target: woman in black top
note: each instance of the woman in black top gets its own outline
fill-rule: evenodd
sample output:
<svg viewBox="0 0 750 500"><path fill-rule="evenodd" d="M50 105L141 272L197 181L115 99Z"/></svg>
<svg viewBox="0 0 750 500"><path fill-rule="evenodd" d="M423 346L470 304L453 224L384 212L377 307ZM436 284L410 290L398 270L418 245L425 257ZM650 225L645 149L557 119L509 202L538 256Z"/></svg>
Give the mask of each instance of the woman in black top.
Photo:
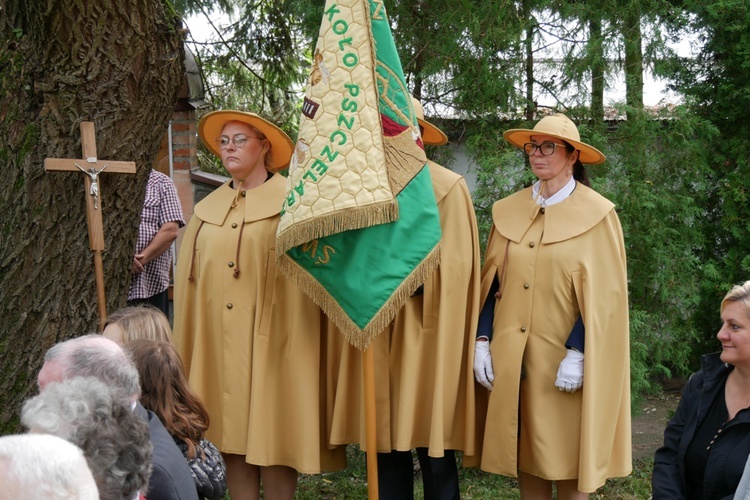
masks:
<svg viewBox="0 0 750 500"><path fill-rule="evenodd" d="M750 450L750 280L732 288L721 303L722 326L716 336L722 345L722 352L702 356L701 362L702 369L691 377L684 390L676 412L668 424L664 434L664 445L656 452L652 481L653 499L716 499L733 498Z"/></svg>

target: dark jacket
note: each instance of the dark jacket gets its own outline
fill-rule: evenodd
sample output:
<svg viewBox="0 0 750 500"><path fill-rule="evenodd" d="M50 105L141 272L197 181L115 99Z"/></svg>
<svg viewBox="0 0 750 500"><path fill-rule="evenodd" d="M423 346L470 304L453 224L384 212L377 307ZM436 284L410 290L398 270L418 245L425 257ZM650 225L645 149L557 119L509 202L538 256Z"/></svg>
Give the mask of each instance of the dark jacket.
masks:
<svg viewBox="0 0 750 500"><path fill-rule="evenodd" d="M701 359L702 369L691 376L682 393L682 397L675 414L670 420L664 432L664 444L655 454L652 482L653 500L667 499L672 500L686 498L685 489L685 454L700 424L705 418L711 404L733 367L726 365L720 360L719 353L704 355ZM726 495L728 491L735 491L750 450L750 410L743 408L725 428L711 448L704 476L704 487L703 496L704 500L733 498L733 494ZM719 492L725 492L723 496L719 496Z"/></svg>
<svg viewBox="0 0 750 500"><path fill-rule="evenodd" d="M198 496L190 469L187 462L172 438L159 419L154 413L144 408L141 404L137 403L135 411L148 422L150 436L153 447L152 468L146 499L151 500L198 500Z"/></svg>
<svg viewBox="0 0 750 500"><path fill-rule="evenodd" d="M191 459L188 455L188 447L185 441L173 435L174 441L185 458L190 468L195 483L199 498L211 500L220 500L227 494L226 471L226 466L221 453L212 442L204 438L196 446L196 456Z"/></svg>

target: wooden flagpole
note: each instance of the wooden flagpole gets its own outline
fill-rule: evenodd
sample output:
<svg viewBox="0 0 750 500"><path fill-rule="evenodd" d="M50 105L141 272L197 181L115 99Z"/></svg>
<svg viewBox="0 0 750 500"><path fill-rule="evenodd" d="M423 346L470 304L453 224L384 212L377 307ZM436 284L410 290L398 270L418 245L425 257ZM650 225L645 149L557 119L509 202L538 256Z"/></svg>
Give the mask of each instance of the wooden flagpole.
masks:
<svg viewBox="0 0 750 500"><path fill-rule="evenodd" d="M368 489L368 500L378 500L379 496L378 479L377 454L377 417L375 391L375 380L374 357L373 351L374 347L374 342L362 353L363 361L364 397L365 413L366 445L367 451L366 455L367 467Z"/></svg>

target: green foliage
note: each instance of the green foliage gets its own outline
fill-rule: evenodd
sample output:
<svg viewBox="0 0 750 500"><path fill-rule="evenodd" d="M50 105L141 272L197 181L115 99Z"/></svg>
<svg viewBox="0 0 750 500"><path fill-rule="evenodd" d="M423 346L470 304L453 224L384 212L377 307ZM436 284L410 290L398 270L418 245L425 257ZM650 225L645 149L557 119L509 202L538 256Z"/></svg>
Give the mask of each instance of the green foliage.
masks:
<svg viewBox="0 0 750 500"><path fill-rule="evenodd" d="M297 50L304 42L300 24L288 2L273 0L257 0L249 2L203 2L199 0L190 0L176 3L182 12L200 15L216 30L207 42L188 41L189 47L193 50L202 72L207 97L214 109L237 109L255 112L269 119L289 132L296 129L297 107L309 62L308 54ZM218 16L210 9L216 9L224 14L222 18Z"/></svg>
<svg viewBox="0 0 750 500"><path fill-rule="evenodd" d="M345 470L321 475L301 475L294 498L314 500L322 498L331 499L364 500L368 498L365 454L356 446L351 445L347 448L348 466ZM484 472L476 468L459 468L459 481L461 498L477 500L514 499L520 498L517 479ZM595 493L589 496L593 499L621 499L630 500L651 498L651 473L654 461L650 458L635 460L632 474L624 478L611 479ZM416 461L414 481L415 498L424 498L421 475Z"/></svg>
<svg viewBox="0 0 750 500"><path fill-rule="evenodd" d="M481 121L468 128L466 147L476 163L476 185L473 196L480 237L480 243L484 251L492 224L492 206L494 202L511 194L521 188L530 185L535 178L527 166L526 159L520 151L509 146L504 140L500 131L515 127L495 121Z"/></svg>
<svg viewBox="0 0 750 500"><path fill-rule="evenodd" d="M704 212L699 229L706 244L697 255L701 262L700 302L693 312L693 322L700 333L700 341L696 346L696 353L718 350L715 334L718 329L718 310L721 299L732 284L750 279L750 260L747 255L750 244L750 207L747 194L750 187L748 173L750 153L750 132L746 125L750 99L747 83L750 79L750 13L742 0L716 0L709 2L689 0L684 3L689 31L697 35L696 57L689 59L670 59L664 67L675 75L671 88L685 95L690 109L714 128L714 136L702 138L701 145L710 166L705 173L703 179L707 186L704 197L699 200Z"/></svg>
<svg viewBox="0 0 750 500"><path fill-rule="evenodd" d="M521 68L513 55L518 53L519 40L524 24L515 2L504 0L464 0L457 2L453 0L437 0L429 2L386 2L392 23L395 42L398 48L407 81L413 92L427 106L435 109L438 102L440 108L470 114L494 113L499 109L513 108L520 98L515 88L515 82Z"/></svg>
<svg viewBox="0 0 750 500"><path fill-rule="evenodd" d="M424 106L430 119L454 129L475 167L477 182L473 195L483 246L490 230L492 203L534 181L525 157L501 138L507 128L530 127L540 117L533 107L563 111L580 125L582 139L604 151L609 161L588 170L593 187L616 204L625 236L630 288L632 376L633 395L654 391L661 379L694 371L698 355L717 349L715 334L718 303L731 284L750 278L750 180L747 175L750 143L744 117L750 106L750 15L742 0L672 1L593 0L589 2L482 0L445 0L402 2L385 0L408 85ZM183 0L176 4L185 12L210 14L209 8L231 13L232 22L209 44L195 47L206 78L213 108L250 109L278 122L294 137L303 85L323 13L322 0L255 0L245 4L233 1ZM685 105L646 112L639 102L642 62L660 76L671 79L671 89L685 96ZM608 110L609 121L603 121L603 87L616 74L622 74L624 60L628 61L628 104ZM682 39L687 31L697 35L698 57L680 60L665 42ZM430 148L427 155L448 168L453 160L450 148ZM554 46L552 55L539 62L541 37ZM224 173L215 158L206 154L205 168ZM602 86L591 91L591 78L598 78ZM552 102L540 102L540 95L552 96Z"/></svg>
<svg viewBox="0 0 750 500"><path fill-rule="evenodd" d="M294 498L301 500L305 499L316 500L321 498L360 499L366 499L368 494L367 485L367 466L365 453L360 451L358 446L350 444L347 448L347 468L341 471L316 475L301 475L298 484L298 488Z"/></svg>
<svg viewBox="0 0 750 500"><path fill-rule="evenodd" d="M653 468L653 458L643 458L634 461L633 466L633 471L628 477L611 479L601 488L594 494L590 495L589 499L613 499L630 500L647 499L651 498L651 476Z"/></svg>
<svg viewBox="0 0 750 500"><path fill-rule="evenodd" d="M609 136L607 153L609 157L602 177L596 177L594 183L598 190L616 203L624 231L628 261L631 310L631 344L633 348L633 384L636 389L651 390L651 382L661 376L670 376L675 367L682 375L687 370L692 346L698 335L692 320L692 314L699 302L700 262L697 254L705 245L700 231L702 212L699 202L706 191L705 174L708 169L704 150L700 145L712 135L712 128L701 119L692 117L686 110L678 108L667 118L656 120L641 115L634 120L621 123Z"/></svg>

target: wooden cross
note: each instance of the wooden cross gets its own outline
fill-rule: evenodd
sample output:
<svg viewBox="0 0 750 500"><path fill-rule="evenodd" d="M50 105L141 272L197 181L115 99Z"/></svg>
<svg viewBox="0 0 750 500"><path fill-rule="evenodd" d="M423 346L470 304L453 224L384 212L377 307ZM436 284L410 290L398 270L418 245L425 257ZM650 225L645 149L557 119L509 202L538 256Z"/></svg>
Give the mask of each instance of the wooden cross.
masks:
<svg viewBox="0 0 750 500"><path fill-rule="evenodd" d="M85 173L85 194L87 205L87 219L90 247L94 254L94 258L100 331L102 331L107 317L106 308L102 254L104 247L103 224L99 201L100 195L98 177L106 168L106 173L135 173L136 167L134 162L116 161L101 161L101 168L97 156L94 124L90 122L82 122L80 125L83 159L70 159L48 158L44 160L44 167L46 171L60 171L77 172L81 171Z"/></svg>

